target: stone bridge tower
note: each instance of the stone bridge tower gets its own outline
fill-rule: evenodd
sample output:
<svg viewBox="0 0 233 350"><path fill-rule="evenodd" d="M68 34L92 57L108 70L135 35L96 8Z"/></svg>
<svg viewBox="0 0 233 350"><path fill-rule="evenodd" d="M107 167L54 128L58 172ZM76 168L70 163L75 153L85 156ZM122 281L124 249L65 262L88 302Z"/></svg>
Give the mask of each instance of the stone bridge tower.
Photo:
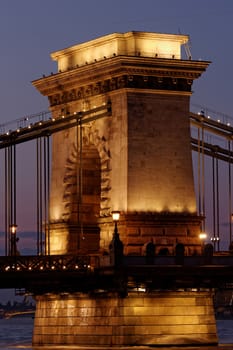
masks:
<svg viewBox="0 0 233 350"><path fill-rule="evenodd" d="M58 63L58 72L33 82L34 86L44 95L48 97L53 118L61 118L111 103L111 115L98 119L93 113L89 122L53 134L52 169L50 211L50 254L103 254L108 252L113 233L112 211L117 210L121 212L119 227L120 238L124 242L124 255L142 255L145 244L152 240L156 247L156 254L173 254L177 243L184 243L186 255L196 254L200 249L199 233L201 220L196 211L190 140L189 105L193 80L199 77L208 66L209 62L186 60L181 59L181 48L188 40L188 36L139 32L129 32L124 34L116 33L55 52L50 56ZM42 295L36 297L37 307L33 341L35 345L77 345L85 349L95 348L102 349L112 347L123 349L161 345L212 344L217 342L211 292L186 290L140 291L131 291L124 297L117 295L110 287L102 293L99 291Z"/></svg>
<svg viewBox="0 0 233 350"><path fill-rule="evenodd" d="M207 62L187 60L181 60L181 45L187 43L188 36L139 32L129 32L122 34L118 33L109 35L53 53L50 57L58 63L58 73L33 82L34 86L44 95L48 96L51 110L54 118L88 110L111 102L112 110L111 117L95 120L82 126L81 132L77 128L61 131L53 136L52 172L50 224L50 252L56 254L79 252L92 252L107 251L113 230L111 214L112 210L119 210L121 214L119 229L124 245L124 253L142 255L144 244L152 239L156 245L156 253L166 250L172 255L177 242L185 244L186 254L194 254L199 248L200 217L197 217L191 157L189 121L189 104L193 80L199 77L208 66Z"/></svg>

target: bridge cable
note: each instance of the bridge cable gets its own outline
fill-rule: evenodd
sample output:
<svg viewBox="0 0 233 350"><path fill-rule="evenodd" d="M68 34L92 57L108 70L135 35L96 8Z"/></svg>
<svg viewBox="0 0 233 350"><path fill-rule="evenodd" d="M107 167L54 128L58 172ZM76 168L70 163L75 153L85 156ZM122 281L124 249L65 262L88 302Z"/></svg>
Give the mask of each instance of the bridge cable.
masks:
<svg viewBox="0 0 233 350"><path fill-rule="evenodd" d="M231 164L231 151L232 141L230 140L228 140L228 149L229 153L228 170L228 184L229 194L228 192L229 198L229 245L231 244L232 240L232 194L231 196L232 191L232 187Z"/></svg>
<svg viewBox="0 0 233 350"><path fill-rule="evenodd" d="M202 123L202 177L201 181L202 185L201 187L202 195L202 214L204 218L203 217L202 223L202 227L204 233L205 231L205 219L206 221L205 214L205 162L204 145L204 128Z"/></svg>
<svg viewBox="0 0 233 350"><path fill-rule="evenodd" d="M213 151L212 160L212 186L213 194L212 192L213 208L213 233L214 239L216 236L216 214L215 197L215 166L215 155ZM215 248L215 239L214 241L214 250Z"/></svg>
<svg viewBox="0 0 233 350"><path fill-rule="evenodd" d="M43 183L44 185L44 201L43 199L44 205L44 231L46 235L47 224L48 218L48 212L47 193L48 182L47 173L47 150L46 143L47 139L45 136L43 139L43 148L44 154L43 158L44 162L43 161L44 179ZM45 244L45 242L43 239L42 233L41 231L41 236L40 243L41 247L41 252L43 252L43 244ZM44 247L45 249L46 251L46 247Z"/></svg>
<svg viewBox="0 0 233 350"><path fill-rule="evenodd" d="M36 141L36 179L37 177L36 185L36 189L37 193L36 198L36 206L37 216L36 214L37 220L37 256L39 253L39 219L39 137Z"/></svg>
<svg viewBox="0 0 233 350"><path fill-rule="evenodd" d="M13 224L16 224L16 147L17 146L13 145Z"/></svg>
<svg viewBox="0 0 233 350"><path fill-rule="evenodd" d="M43 254L41 249L42 247L41 243L42 237L42 217L43 213L42 204L42 143L41 138L38 138L37 141L37 255Z"/></svg>
<svg viewBox="0 0 233 350"><path fill-rule="evenodd" d="M82 200L83 194L83 168L82 170L83 164L83 156L82 133L82 128L81 115L77 120L77 142L78 160L77 165L78 163L77 175L77 179L78 197L78 201L77 210L79 230L77 240L77 248L80 249L80 238L84 239L83 226Z"/></svg>
<svg viewBox="0 0 233 350"><path fill-rule="evenodd" d="M50 255L50 138L48 134L46 137L46 147L47 161L47 165L46 169L47 169L46 175L47 179L47 193L45 201L47 204L47 220L46 227L45 246L45 250L46 254Z"/></svg>
<svg viewBox="0 0 233 350"><path fill-rule="evenodd" d="M9 172L8 164L9 158L8 160L9 154L8 156L9 150L8 146L6 149L5 147L5 255L7 256L9 253L9 212L9 181L8 170Z"/></svg>
<svg viewBox="0 0 233 350"><path fill-rule="evenodd" d="M219 252L220 233L219 230L219 173L218 158L216 158L216 203L217 219L216 223L217 227L217 248Z"/></svg>
<svg viewBox="0 0 233 350"><path fill-rule="evenodd" d="M198 128L198 170L197 174L198 180L198 203L199 215L201 215L201 189L200 172L200 128Z"/></svg>
<svg viewBox="0 0 233 350"><path fill-rule="evenodd" d="M13 226L16 226L16 148L14 144L12 144L6 148L5 153L5 251L6 255L16 255L17 251L16 242L17 242L16 237L16 231L13 232Z"/></svg>

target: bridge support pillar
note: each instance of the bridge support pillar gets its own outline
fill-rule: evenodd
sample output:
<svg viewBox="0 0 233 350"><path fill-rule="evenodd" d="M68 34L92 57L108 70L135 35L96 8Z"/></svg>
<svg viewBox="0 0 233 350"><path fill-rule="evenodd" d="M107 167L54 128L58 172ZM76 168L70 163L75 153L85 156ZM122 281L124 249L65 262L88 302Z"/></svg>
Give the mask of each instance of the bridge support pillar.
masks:
<svg viewBox="0 0 233 350"><path fill-rule="evenodd" d="M92 295L82 293L68 294L48 294L36 297L37 303L33 340L33 346L78 346L82 349L105 349L112 346L116 349L128 349L132 346L135 350L154 346L213 345L217 344L216 326L212 301L212 293L208 291L190 292L186 291L173 292L167 291L146 293L142 291L131 292L124 298L120 297L115 293L96 293Z"/></svg>

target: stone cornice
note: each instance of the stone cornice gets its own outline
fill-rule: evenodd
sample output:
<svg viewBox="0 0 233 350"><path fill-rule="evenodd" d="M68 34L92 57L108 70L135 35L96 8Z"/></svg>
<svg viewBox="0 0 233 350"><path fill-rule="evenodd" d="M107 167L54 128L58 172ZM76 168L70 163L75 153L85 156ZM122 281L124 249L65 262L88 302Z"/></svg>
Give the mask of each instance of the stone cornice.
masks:
<svg viewBox="0 0 233 350"><path fill-rule="evenodd" d="M148 58L138 57L119 56L115 57L79 67L72 68L64 72L60 72L41 79L35 80L31 83L44 95L48 95L46 92L47 88L55 89L60 85L70 84L72 81L80 85L88 81L92 80L92 83L103 77L111 77L122 74L133 74L144 75L167 76L180 77L196 79L204 72L210 63L211 62L205 61L177 60L173 59Z"/></svg>
<svg viewBox="0 0 233 350"><path fill-rule="evenodd" d="M206 69L211 62L199 61L152 58L117 56L116 57L80 67L75 68L33 81L32 84L44 95L49 97L51 106L68 102L86 97L124 88L133 88L176 91L190 91L193 80L199 77Z"/></svg>

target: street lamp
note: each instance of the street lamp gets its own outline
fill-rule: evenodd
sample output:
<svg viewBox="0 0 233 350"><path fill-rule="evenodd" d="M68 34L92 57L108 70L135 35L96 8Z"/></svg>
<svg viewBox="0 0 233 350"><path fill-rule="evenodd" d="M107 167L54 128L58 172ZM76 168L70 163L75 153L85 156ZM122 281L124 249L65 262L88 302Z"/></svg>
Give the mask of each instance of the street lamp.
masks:
<svg viewBox="0 0 233 350"><path fill-rule="evenodd" d="M202 251L202 255L204 252L204 244L207 237L207 234L205 232L201 232L199 235L200 241L201 239Z"/></svg>
<svg viewBox="0 0 233 350"><path fill-rule="evenodd" d="M199 235L199 239L200 238L203 243L207 237L207 234L203 232L202 231Z"/></svg>
<svg viewBox="0 0 233 350"><path fill-rule="evenodd" d="M212 241L214 246L214 250L215 252L216 244L217 242L218 251L219 249L219 244L220 238L218 237L211 237L211 243Z"/></svg>
<svg viewBox="0 0 233 350"><path fill-rule="evenodd" d="M17 236L16 238L17 225L16 224L12 224L9 226L10 234L10 255L12 256L16 256L17 250L16 243L18 240Z"/></svg>
<svg viewBox="0 0 233 350"><path fill-rule="evenodd" d="M119 237L117 223L118 223L120 216L120 211L112 211L112 218L114 222L115 226L114 227L114 235L118 235Z"/></svg>
<svg viewBox="0 0 233 350"><path fill-rule="evenodd" d="M120 212L118 211L114 211L112 212L112 216L114 223L114 231L112 241L111 241L109 246L110 254L110 261L112 265L118 266L122 264L123 254L123 244L121 240L120 239L118 231L118 226L117 226L120 216Z"/></svg>

